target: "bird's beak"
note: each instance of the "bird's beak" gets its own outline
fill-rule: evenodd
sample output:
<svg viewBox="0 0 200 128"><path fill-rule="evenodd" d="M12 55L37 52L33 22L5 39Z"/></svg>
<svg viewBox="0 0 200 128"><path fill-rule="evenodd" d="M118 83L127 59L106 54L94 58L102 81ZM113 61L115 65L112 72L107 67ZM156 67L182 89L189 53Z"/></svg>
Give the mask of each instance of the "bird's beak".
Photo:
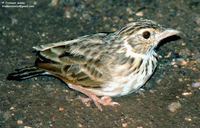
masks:
<svg viewBox="0 0 200 128"><path fill-rule="evenodd" d="M157 45L162 41L171 37L175 37L178 38L176 37L180 38L180 36L181 32L173 29L167 29L165 30L156 36ZM172 40L174 40L173 38Z"/></svg>

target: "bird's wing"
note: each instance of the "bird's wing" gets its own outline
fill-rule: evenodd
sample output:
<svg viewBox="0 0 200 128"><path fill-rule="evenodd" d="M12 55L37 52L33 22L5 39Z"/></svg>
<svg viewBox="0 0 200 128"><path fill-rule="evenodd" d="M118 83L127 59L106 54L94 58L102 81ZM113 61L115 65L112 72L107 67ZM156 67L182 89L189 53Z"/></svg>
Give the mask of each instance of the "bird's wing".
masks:
<svg viewBox="0 0 200 128"><path fill-rule="evenodd" d="M110 76L109 69L108 67L110 66L108 60L110 59L111 55L107 54L106 45L107 45L105 41L103 41L104 37L108 34L104 34L102 33L100 34L96 34L91 36L87 36L81 37L77 39L69 41L50 44L44 45L42 45L38 47L34 47L35 50L38 51L38 58L36 62L36 66L37 66L56 76L59 76L66 79L70 83L87 87L100 87Z"/></svg>

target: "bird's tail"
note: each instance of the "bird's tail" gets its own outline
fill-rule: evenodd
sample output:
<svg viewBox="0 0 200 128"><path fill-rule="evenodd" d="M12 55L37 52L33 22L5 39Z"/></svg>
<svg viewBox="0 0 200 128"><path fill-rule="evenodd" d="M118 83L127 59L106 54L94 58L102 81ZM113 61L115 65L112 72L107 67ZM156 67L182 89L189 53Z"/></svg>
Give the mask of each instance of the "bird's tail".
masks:
<svg viewBox="0 0 200 128"><path fill-rule="evenodd" d="M27 67L19 69L16 69L15 72L8 74L7 79L10 80L15 80L19 81L30 78L37 76L42 75L45 73L45 70L40 69L34 66L30 66L32 67Z"/></svg>

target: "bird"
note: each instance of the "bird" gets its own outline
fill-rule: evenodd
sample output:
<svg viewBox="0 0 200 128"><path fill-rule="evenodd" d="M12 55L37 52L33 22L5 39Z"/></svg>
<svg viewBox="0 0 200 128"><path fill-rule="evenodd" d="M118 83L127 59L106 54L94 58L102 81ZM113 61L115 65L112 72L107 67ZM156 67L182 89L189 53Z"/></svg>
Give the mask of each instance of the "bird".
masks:
<svg viewBox="0 0 200 128"><path fill-rule="evenodd" d="M85 95L92 101L93 101L97 108L102 111L102 106L115 106L120 104L112 100L112 97L118 97L130 94L139 90L150 78L154 72L158 64L158 55L156 50L162 43L168 39L173 39L170 37L180 37L180 31L173 29L164 27L153 20L143 19L138 19L113 32L105 33L100 33L82 36L75 39L42 45L33 47L36 52L36 59L34 64L20 69L16 69L13 73L8 74L7 79L20 81L26 79L42 75L48 75L56 77L68 85L68 87Z"/></svg>

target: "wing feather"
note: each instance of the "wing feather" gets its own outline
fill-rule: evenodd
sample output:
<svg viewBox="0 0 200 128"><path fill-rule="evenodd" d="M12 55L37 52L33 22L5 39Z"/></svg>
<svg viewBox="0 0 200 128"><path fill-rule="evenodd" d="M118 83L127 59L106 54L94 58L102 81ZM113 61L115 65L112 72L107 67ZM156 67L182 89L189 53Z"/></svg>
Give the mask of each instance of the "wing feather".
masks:
<svg viewBox="0 0 200 128"><path fill-rule="evenodd" d="M107 34L99 33L101 34L96 34L92 36L84 36L74 40L63 42L49 44L36 47L33 48L37 51L38 51L39 56L39 60L41 57L43 61L38 61L37 65L41 68L45 69L53 75L59 75L65 78L71 83L81 85L85 87L99 87L105 80L109 79L109 70L106 65L107 63L107 59L109 59L109 55L104 55L105 48L106 44L107 43L102 40L107 36ZM50 62L45 61L45 59L50 60ZM104 76L106 73L106 77Z"/></svg>

